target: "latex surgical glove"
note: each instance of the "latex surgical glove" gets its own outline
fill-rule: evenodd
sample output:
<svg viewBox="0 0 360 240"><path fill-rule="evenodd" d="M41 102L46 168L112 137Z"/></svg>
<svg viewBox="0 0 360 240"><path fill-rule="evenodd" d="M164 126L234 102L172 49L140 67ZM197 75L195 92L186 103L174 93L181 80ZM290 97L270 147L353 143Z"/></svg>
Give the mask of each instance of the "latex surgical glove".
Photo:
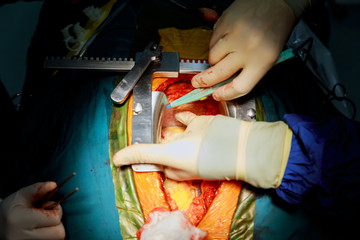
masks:
<svg viewBox="0 0 360 240"><path fill-rule="evenodd" d="M64 227L61 221L62 215L62 209L60 205L56 206L54 209L48 210L33 207L34 203L42 197L48 192L52 190L57 186L55 182L47 182L43 183L37 183L23 188L12 194L0 202L0 239L9 239L13 240L20 239L65 239L65 232ZM44 204L45 206L51 202L48 202Z"/></svg>
<svg viewBox="0 0 360 240"><path fill-rule="evenodd" d="M233 4L229 6L215 24L209 46L209 55L208 59L211 67L194 76L192 80L192 84L195 88L202 87L210 87L229 78L241 70L241 71L232 82L218 89L213 93L213 97L217 100L230 100L245 95L250 92L253 88L274 64L277 60L296 22L296 15L294 10L287 4L285 0L236 0ZM304 4L298 6L294 4L298 12L306 5L308 0L286 0L290 2L300 2Z"/></svg>
<svg viewBox="0 0 360 240"><path fill-rule="evenodd" d="M114 154L113 160L116 167L130 164L145 163L164 165L164 172L167 177L177 180L210 179L234 179L246 181L254 186L264 188L275 188L280 185L286 166L291 146L292 132L285 123L279 121L274 123L262 122L247 122L219 115L215 116L197 116L189 111L176 114L176 119L188 126L185 131L172 141L164 144L138 144L127 147Z"/></svg>

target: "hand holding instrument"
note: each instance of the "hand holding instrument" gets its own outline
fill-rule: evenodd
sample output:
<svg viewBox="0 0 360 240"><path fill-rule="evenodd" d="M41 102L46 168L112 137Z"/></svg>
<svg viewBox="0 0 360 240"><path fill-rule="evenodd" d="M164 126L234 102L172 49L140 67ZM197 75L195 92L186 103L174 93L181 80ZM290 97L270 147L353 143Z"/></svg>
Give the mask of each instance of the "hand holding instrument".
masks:
<svg viewBox="0 0 360 240"><path fill-rule="evenodd" d="M178 53L172 52L161 52L158 56L157 52L160 47L150 43L144 51L148 54L138 53L135 61L131 60L121 60L117 59L111 60L103 58L75 58L71 59L59 58L46 58L44 65L47 68L60 69L70 69L100 71L129 71L125 77L113 91L112 96L116 95L117 89L123 92L121 100L117 97L113 99L115 104L122 102L129 94L132 89L133 95L132 138L132 145L139 144L158 143L160 138L162 115L167 105L166 96L161 92L153 92L151 88L153 77L159 77L174 78L178 77L180 73L185 74L195 74L203 71L210 67L206 61L180 60ZM238 118L254 122L255 102L254 98L244 98L225 102L226 114L231 117ZM132 167L134 171L163 171L162 166L149 164L134 164ZM142 63L136 67L137 62ZM120 85L125 87L118 87ZM133 73L130 72L134 69Z"/></svg>
<svg viewBox="0 0 360 240"><path fill-rule="evenodd" d="M196 101L201 100L209 96L217 89L231 82L238 74L234 75L228 79L215 85L211 87L199 88L196 89L176 100L170 103L166 108L179 106L184 104ZM281 52L281 53L276 63L274 64L277 64L289 59L295 56L292 50L293 49L288 49Z"/></svg>
<svg viewBox="0 0 360 240"><path fill-rule="evenodd" d="M65 239L65 232L64 227L61 221L62 215L62 211L61 204L51 209L38 208L34 207L34 203L42 196L56 188L56 182L46 182L36 183L32 185L22 188L9 196L0 202L0 239Z"/></svg>
<svg viewBox="0 0 360 240"><path fill-rule="evenodd" d="M52 205L44 206L44 204L49 201L50 201L54 194L67 182L74 176L77 174L74 172L63 181L60 184L56 185L58 186L51 191L50 191L46 194L40 199L35 202L34 205L35 208L41 208L48 209L46 210L52 209L58 205L62 202L67 198L77 191L78 191L78 188L75 188L75 190L63 197L59 200L51 204Z"/></svg>

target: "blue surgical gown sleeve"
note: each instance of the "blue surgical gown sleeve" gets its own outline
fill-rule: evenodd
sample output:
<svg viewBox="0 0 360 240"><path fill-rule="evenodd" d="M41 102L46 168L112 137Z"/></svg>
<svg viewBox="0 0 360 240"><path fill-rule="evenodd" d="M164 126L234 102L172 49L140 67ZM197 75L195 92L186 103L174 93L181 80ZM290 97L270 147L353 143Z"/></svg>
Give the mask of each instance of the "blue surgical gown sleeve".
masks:
<svg viewBox="0 0 360 240"><path fill-rule="evenodd" d="M284 120L293 131L293 135L291 149L287 165L281 185L276 190L277 195L289 203L294 204L302 203L304 200L308 200L308 195L311 195L311 200L316 203L318 207L326 209L334 214L345 206L349 211L349 206L359 206L360 192L360 158L359 123L347 119L343 117L335 117L325 121L317 122L313 118L294 114L288 114L284 116Z"/></svg>

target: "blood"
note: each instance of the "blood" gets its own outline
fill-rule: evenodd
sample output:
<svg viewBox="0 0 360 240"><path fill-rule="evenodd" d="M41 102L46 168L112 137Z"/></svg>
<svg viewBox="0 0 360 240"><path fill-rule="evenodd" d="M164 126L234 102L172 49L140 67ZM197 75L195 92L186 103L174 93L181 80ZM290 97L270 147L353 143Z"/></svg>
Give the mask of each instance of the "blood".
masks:
<svg viewBox="0 0 360 240"><path fill-rule="evenodd" d="M59 215L59 206L57 206L52 209L34 208L36 207L31 208L35 211L39 211L44 215L45 215L46 218L51 218L58 217Z"/></svg>
<svg viewBox="0 0 360 240"><path fill-rule="evenodd" d="M175 114L180 112L189 111L197 115L217 115L222 113L220 107L220 103L212 98L211 96L206 99L201 101L197 101L179 106L166 109L164 113L162 126L163 128L167 127L174 126L184 127L184 125L175 119ZM181 74L178 78L174 79L170 79L159 86L157 90L160 88L163 90L167 97L168 103L170 103L195 89L191 84L191 80L194 75L192 74Z"/></svg>
<svg viewBox="0 0 360 240"><path fill-rule="evenodd" d="M209 208L212 202L216 195L216 192L220 184L220 181L203 181L201 184L201 190L204 197L206 207Z"/></svg>
<svg viewBox="0 0 360 240"><path fill-rule="evenodd" d="M166 109L164 113L162 125L163 128L170 127L185 127L183 124L176 120L175 115L180 112L189 111L197 115L215 115L222 114L219 102L210 97L202 101L198 101ZM186 212L186 215L191 223L195 226L200 222L206 213L212 202L215 197L219 185L219 181L203 181L200 183L201 193L199 196L195 197ZM170 79L159 84L157 91L161 90L166 94L168 102L169 103L181 97L195 89L191 84L191 80L194 75L190 74L180 74L178 78L174 79ZM176 203L172 202L171 196L166 195L167 200L170 204L170 208L173 212L178 209ZM137 236L140 237L143 230L142 228L138 231Z"/></svg>
<svg viewBox="0 0 360 240"><path fill-rule="evenodd" d="M206 214L207 210L204 197L203 195L200 195L193 200L189 208L186 212L186 214L190 222L195 226L197 226L205 214Z"/></svg>
<svg viewBox="0 0 360 240"><path fill-rule="evenodd" d="M182 82L177 82L169 86L168 87L165 91L165 93L167 97L168 103L170 103L179 98L190 92L195 89L191 84L192 83L188 82L180 81Z"/></svg>
<svg viewBox="0 0 360 240"><path fill-rule="evenodd" d="M36 189L37 187L36 192L34 196L35 201L39 199L45 195L43 194L46 194L43 189L45 184L41 184L40 186L34 185L34 186Z"/></svg>
<svg viewBox="0 0 360 240"><path fill-rule="evenodd" d="M168 203L171 210L171 211L175 211L179 209L178 208L176 201L171 197L170 193L166 193L166 199Z"/></svg>

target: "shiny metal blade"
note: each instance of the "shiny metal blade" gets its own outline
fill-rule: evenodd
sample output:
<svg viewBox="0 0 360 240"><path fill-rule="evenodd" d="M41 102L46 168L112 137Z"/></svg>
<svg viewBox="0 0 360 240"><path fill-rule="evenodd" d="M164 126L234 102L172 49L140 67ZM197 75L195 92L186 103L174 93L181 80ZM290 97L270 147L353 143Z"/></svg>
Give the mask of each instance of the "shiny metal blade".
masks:
<svg viewBox="0 0 360 240"><path fill-rule="evenodd" d="M156 44L150 43L142 53L139 59L136 60L134 66L124 77L115 88L111 94L111 98L114 103L119 104L123 103L126 99L135 86L135 85L142 76L146 69L149 67L150 63L158 59L160 55L162 48Z"/></svg>

